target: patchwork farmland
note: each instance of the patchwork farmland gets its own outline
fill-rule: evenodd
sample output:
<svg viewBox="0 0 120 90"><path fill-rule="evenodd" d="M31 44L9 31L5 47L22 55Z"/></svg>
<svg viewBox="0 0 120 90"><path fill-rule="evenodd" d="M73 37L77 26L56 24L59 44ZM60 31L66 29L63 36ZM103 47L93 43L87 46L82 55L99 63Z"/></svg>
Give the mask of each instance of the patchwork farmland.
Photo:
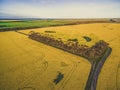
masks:
<svg viewBox="0 0 120 90"><path fill-rule="evenodd" d="M92 23L90 24L82 24L66 26L48 27L44 28L40 28L25 30L21 30L17 32L14 31L0 32L0 48L1 46L0 53L0 89L3 90L30 90L28 89L35 90L84 90L88 79L91 67L91 63L85 58L78 56L62 50L52 47L40 42L38 42L28 38L29 32L32 31L38 32L44 34L44 35L49 33L50 36L57 38L62 38L65 43L68 39L78 39L78 42L83 45L86 45L90 47L100 40L104 40L105 42L109 43L109 45L112 49L112 51L110 55L106 60L103 66L98 79L96 89L99 90L119 90L120 88L120 67L120 55L119 57L120 49L119 51L120 45L119 46L120 40L119 38L120 34L120 24L114 23ZM54 33L50 33L51 30Z"/></svg>

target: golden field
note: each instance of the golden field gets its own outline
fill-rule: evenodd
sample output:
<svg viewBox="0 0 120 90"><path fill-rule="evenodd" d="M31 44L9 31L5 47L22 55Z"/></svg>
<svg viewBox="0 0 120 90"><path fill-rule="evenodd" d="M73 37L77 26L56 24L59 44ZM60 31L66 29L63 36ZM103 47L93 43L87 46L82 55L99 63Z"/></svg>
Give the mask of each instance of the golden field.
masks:
<svg viewBox="0 0 120 90"><path fill-rule="evenodd" d="M70 54L61 50L48 46L38 42L32 40L28 38L28 37L13 31L9 32L1 32L0 35L0 48L1 46L0 53L0 89L3 90L28 90L73 90L84 89L89 74L90 68L91 67L90 63L83 58L79 57L75 55ZM59 72L63 73L64 74L64 78L63 79L59 84L55 85L53 81L55 79Z"/></svg>
<svg viewBox="0 0 120 90"><path fill-rule="evenodd" d="M0 53L0 89L2 88L6 90L25 90L32 89L32 88L36 90L84 90L91 66L89 62L85 59L81 57L71 54L55 48L30 39L26 36L16 32L12 31L8 32L0 32L0 48L1 46ZM29 32L34 30L34 31L42 33L47 30L51 30L56 31L55 35L53 36L57 37L61 37L65 39L65 40L69 38L79 38L79 42L82 44L87 44L85 45L91 46L95 44L98 40L104 40L109 43L111 48L112 48L112 52L104 64L100 74L99 77L97 85L97 90L119 90L120 88L120 55L119 57L120 49L120 24L106 23L95 23L93 24L86 24L76 25L66 26L52 27L35 29L25 30L21 30L21 32L28 34ZM59 83L55 85L53 81L56 77L59 72L63 73L64 77ZM82 38L81 37L84 36L89 36L92 40L91 42L87 42Z"/></svg>
<svg viewBox="0 0 120 90"><path fill-rule="evenodd" d="M90 43L90 45L96 41L99 40L104 40L109 43L111 48L112 48L112 52L111 54L106 61L102 69L99 77L97 86L97 90L119 90L120 88L120 55L119 57L120 49L120 24L108 23L95 23L93 24L87 24L75 25L69 26L55 27L39 29L35 29L36 33L37 32L42 32L46 30L51 30L64 34L64 33L78 38L82 38L80 37L85 35L88 36L90 36L93 40L93 42L85 42L85 44L89 45ZM28 33L29 31L22 31ZM33 29L29 30L31 31L32 30L35 30Z"/></svg>

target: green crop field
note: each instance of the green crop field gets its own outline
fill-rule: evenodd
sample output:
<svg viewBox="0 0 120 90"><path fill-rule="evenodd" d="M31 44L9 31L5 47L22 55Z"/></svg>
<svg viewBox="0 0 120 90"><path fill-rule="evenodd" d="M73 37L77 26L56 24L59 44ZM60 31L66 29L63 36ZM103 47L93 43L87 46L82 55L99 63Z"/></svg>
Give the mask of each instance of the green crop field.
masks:
<svg viewBox="0 0 120 90"><path fill-rule="evenodd" d="M13 21L9 20L6 20L8 21L2 20L4 21L0 21L0 30L4 31L11 30L24 29L29 28L33 28L44 27L56 25L62 25L70 23L69 21L54 20L14 20L16 21L12 20Z"/></svg>
<svg viewBox="0 0 120 90"><path fill-rule="evenodd" d="M47 20L0 20L0 31L8 31L13 30L11 31L16 30L24 29L39 28L43 27L58 26L69 25L73 25L81 23L87 23L94 22L92 23L97 22L109 22L109 19L95 19L91 20L87 19L63 19L61 20L57 19L59 20L52 19L54 20L50 19L45 19Z"/></svg>

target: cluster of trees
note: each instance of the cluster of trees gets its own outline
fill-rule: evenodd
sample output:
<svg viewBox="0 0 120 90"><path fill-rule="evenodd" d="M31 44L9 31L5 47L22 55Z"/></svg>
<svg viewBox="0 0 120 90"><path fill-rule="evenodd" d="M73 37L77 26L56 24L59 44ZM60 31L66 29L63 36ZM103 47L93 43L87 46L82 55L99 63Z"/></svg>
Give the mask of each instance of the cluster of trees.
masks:
<svg viewBox="0 0 120 90"><path fill-rule="evenodd" d="M84 39L88 42L92 41L91 40L91 38L86 36L83 36Z"/></svg>
<svg viewBox="0 0 120 90"><path fill-rule="evenodd" d="M52 31L48 30L50 31L45 31L45 33L57 33L54 31Z"/></svg>
<svg viewBox="0 0 120 90"><path fill-rule="evenodd" d="M85 45L80 45L77 40L73 41L75 40L68 40L67 43L64 43L61 38L57 39L55 39L55 38L43 35L42 35L39 33L31 31L29 35L29 39L30 38L37 41L44 43L48 45L52 45L51 46L59 48L74 54L87 58L89 60L95 60L99 58L104 53L108 47L108 43L104 42L106 41L101 40L94 45L95 46L89 47Z"/></svg>

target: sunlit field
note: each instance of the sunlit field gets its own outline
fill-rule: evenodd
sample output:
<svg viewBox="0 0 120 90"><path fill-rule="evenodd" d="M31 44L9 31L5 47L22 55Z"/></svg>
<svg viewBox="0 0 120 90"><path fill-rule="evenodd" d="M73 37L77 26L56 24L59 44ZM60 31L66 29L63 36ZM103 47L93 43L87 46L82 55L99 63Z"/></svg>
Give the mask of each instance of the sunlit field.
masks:
<svg viewBox="0 0 120 90"><path fill-rule="evenodd" d="M0 89L3 90L30 90L73 90L84 89L86 84L87 79L89 74L90 68L91 66L89 62L83 58L80 57L63 51L49 46L43 44L32 40L28 38L28 37L21 34L17 33L13 31L9 31L11 32L1 32L0 35L0 48L1 46L0 53ZM63 74L64 74L64 78L57 84L56 84L53 82L56 78L59 73L59 72Z"/></svg>
<svg viewBox="0 0 120 90"><path fill-rule="evenodd" d="M64 51L44 44L30 39L26 36L22 34L18 33L14 31L10 31L6 32L0 32L0 89L3 90L84 90L88 76L90 71L91 65L86 59L79 56L74 55ZM65 41L72 38L78 38L80 44L84 44L90 46L94 45L97 41L102 40L103 40L109 43L111 48L112 48L112 52L111 54L107 59L103 67L99 76L97 86L97 90L119 90L120 88L120 55L119 57L120 49L120 24L110 23L96 23L92 24L83 24L67 26L63 26L51 27L34 29L24 30L19 31L27 34L31 31L40 32L38 33L46 34L45 31L55 31L56 33L49 34L52 36L57 38L61 38ZM60 74L64 75L63 76L62 80L56 84L54 81L57 77ZM83 36L87 36L91 38L91 42L87 42L83 37Z"/></svg>
<svg viewBox="0 0 120 90"><path fill-rule="evenodd" d="M0 0L0 90L120 90L120 0Z"/></svg>
<svg viewBox="0 0 120 90"><path fill-rule="evenodd" d="M96 23L94 24L87 24L81 25L67 26L55 27L39 29L31 29L33 30L31 31L35 30L37 32L44 32L46 30L52 30L57 32L61 34L66 37L67 36L71 37L80 38L82 44L83 43L89 45L91 45L97 41L100 40L104 40L109 43L111 48L112 48L112 52L111 54L106 61L105 64L104 64L99 77L97 86L97 90L119 90L120 88L120 55L119 57L120 49L120 31L119 33L120 29L120 24L101 23L101 24ZM84 41L84 39L80 37L82 36L86 36L85 35L90 37L94 41L88 42ZM21 32L27 33L31 30L26 30L28 31L23 31Z"/></svg>

